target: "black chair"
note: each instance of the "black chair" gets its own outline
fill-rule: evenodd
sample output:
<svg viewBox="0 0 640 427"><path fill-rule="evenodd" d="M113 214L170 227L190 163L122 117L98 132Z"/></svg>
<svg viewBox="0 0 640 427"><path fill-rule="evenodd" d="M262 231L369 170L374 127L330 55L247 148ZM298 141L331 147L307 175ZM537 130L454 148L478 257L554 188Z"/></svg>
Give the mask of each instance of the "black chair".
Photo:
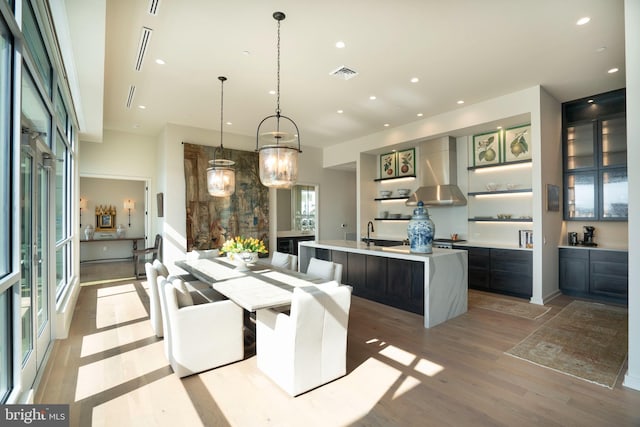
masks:
<svg viewBox="0 0 640 427"><path fill-rule="evenodd" d="M151 255L151 260L148 262L153 262L153 260L157 259L162 262L162 236L158 233L155 238L155 242L153 247L146 248L133 251L134 266L135 278L141 278L146 277L146 274L144 268L140 269L141 259L142 257L142 265L147 261L147 256Z"/></svg>

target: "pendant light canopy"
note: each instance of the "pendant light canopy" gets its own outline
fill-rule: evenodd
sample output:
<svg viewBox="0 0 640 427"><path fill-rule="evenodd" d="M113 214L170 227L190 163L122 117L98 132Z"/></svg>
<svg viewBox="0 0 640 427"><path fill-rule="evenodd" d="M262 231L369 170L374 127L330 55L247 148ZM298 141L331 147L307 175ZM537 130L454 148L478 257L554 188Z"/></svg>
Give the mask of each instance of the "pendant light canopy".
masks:
<svg viewBox="0 0 640 427"><path fill-rule="evenodd" d="M277 105L275 114L265 117L258 126L256 137L256 149L259 153L260 180L264 186L278 188L290 188L296 183L298 176L298 155L301 151L298 127L294 121L288 117L281 114L280 105L280 22L285 19L285 14L281 12L274 12L273 17L277 22ZM260 147L260 140L266 145Z"/></svg>
<svg viewBox="0 0 640 427"><path fill-rule="evenodd" d="M207 170L207 184L209 194L215 197L227 197L231 195L235 192L235 171L233 167L234 161L221 158L216 158L218 151L223 155L223 109L224 91L223 86L227 78L223 76L218 77L221 83L221 103L220 126L220 146L214 152L214 159L209 161L210 166Z"/></svg>

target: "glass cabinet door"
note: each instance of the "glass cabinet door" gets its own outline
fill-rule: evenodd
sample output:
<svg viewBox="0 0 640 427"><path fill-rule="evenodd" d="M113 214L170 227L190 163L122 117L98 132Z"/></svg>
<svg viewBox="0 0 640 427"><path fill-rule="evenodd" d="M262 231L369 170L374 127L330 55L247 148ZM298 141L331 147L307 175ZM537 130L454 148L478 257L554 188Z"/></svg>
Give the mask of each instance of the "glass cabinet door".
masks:
<svg viewBox="0 0 640 427"><path fill-rule="evenodd" d="M602 219L618 219L622 218L626 219L628 216L628 182L626 169L617 169L602 172Z"/></svg>
<svg viewBox="0 0 640 427"><path fill-rule="evenodd" d="M606 167L611 166L622 166L627 164L626 120L624 116L622 117L602 120L601 124L602 166Z"/></svg>
<svg viewBox="0 0 640 427"><path fill-rule="evenodd" d="M596 181L594 173L577 173L567 175L566 205L565 207L566 219L593 219L596 215L596 202L595 198L596 192Z"/></svg>
<svg viewBox="0 0 640 427"><path fill-rule="evenodd" d="M594 122L589 122L582 124L578 124L567 127L566 156L566 170L572 170L586 168L591 168L595 166L594 153L595 153Z"/></svg>

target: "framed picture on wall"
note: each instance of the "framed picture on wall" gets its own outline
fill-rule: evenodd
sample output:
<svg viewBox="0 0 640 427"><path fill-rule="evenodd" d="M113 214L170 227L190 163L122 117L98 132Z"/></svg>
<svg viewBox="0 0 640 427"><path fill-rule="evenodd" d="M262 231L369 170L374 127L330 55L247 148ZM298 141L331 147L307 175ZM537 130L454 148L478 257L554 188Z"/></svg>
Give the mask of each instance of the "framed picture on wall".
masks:
<svg viewBox="0 0 640 427"><path fill-rule="evenodd" d="M380 155L380 178L390 178L398 176L397 167L397 152L392 152L390 153Z"/></svg>
<svg viewBox="0 0 640 427"><path fill-rule="evenodd" d="M404 176L415 175L415 148L409 148L411 149L403 150L398 152L397 161L397 176Z"/></svg>
<svg viewBox="0 0 640 427"><path fill-rule="evenodd" d="M531 133L529 124L525 125L506 129L504 136L504 143L503 153L505 162L510 162L531 159L530 140Z"/></svg>
<svg viewBox="0 0 640 427"><path fill-rule="evenodd" d="M478 134L473 136L473 153L474 155L473 166L492 165L500 162L500 131L487 132L489 133Z"/></svg>

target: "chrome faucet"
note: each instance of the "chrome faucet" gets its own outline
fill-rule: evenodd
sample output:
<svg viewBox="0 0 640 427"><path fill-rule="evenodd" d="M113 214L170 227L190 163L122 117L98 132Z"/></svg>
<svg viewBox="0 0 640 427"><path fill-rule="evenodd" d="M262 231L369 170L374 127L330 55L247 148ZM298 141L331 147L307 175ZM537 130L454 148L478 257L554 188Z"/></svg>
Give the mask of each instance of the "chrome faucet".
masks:
<svg viewBox="0 0 640 427"><path fill-rule="evenodd" d="M370 232L374 232L374 226L372 221L369 221L367 225L367 238L366 242L367 246L370 246Z"/></svg>

